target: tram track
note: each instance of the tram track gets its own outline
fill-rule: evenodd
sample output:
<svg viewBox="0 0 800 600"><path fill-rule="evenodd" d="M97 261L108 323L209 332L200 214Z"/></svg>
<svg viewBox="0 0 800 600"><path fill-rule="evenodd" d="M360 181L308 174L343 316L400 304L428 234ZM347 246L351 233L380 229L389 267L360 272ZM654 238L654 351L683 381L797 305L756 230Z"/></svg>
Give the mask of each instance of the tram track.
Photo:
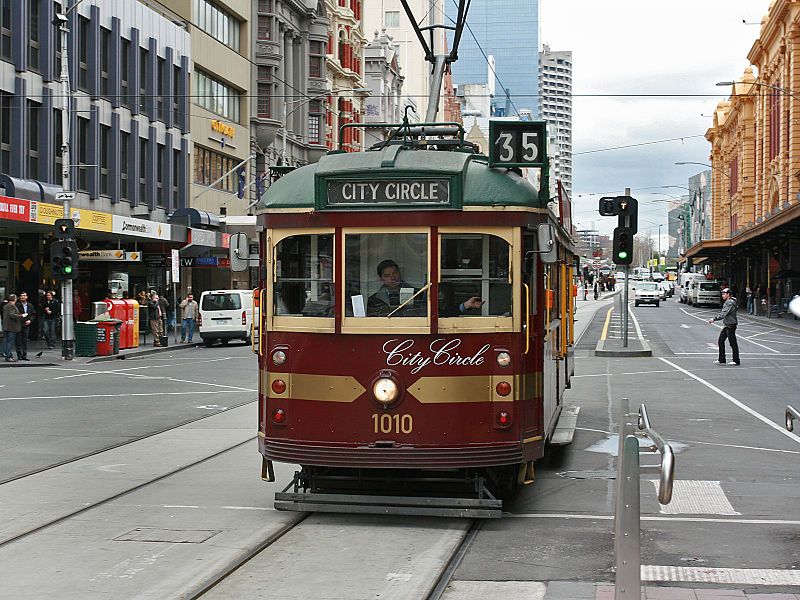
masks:
<svg viewBox="0 0 800 600"><path fill-rule="evenodd" d="M445 592L460 564L480 530L484 522L484 519L473 519L470 526L461 542L453 551L443 570L441 572L431 592L426 596L425 600L440 600Z"/></svg>
<svg viewBox="0 0 800 600"><path fill-rule="evenodd" d="M75 517L88 512L132 493L139 491L149 486L174 476L251 443L257 439L256 435L245 440L226 447L212 454L189 463L170 471L96 501L83 505L77 509L13 535L4 539L0 539L0 549L9 545L22 540ZM164 430L168 431L175 427Z"/></svg>
<svg viewBox="0 0 800 600"><path fill-rule="evenodd" d="M227 407L225 411L214 412L188 419L158 430L113 444L88 452L71 457L55 463L27 471L4 479L0 479L0 486L15 481L39 474L88 458L102 454L106 452L124 447L158 435L166 433L187 425L217 416L222 413L239 408L248 404L257 403L257 398Z"/></svg>

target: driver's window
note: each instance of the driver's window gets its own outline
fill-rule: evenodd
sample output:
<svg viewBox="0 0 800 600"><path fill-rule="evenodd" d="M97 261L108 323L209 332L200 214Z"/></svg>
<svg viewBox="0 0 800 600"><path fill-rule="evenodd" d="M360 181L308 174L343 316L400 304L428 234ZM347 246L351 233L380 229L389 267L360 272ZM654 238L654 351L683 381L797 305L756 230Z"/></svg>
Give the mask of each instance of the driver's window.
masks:
<svg viewBox="0 0 800 600"><path fill-rule="evenodd" d="M275 316L332 317L335 303L335 293L333 283L333 234L298 235L285 238L275 246L275 278L273 308Z"/></svg>
<svg viewBox="0 0 800 600"><path fill-rule="evenodd" d="M381 233L377 234L346 234L345 239L345 316L350 317L423 317L428 315L426 286L428 282L428 236L424 233L405 233L395 234Z"/></svg>
<svg viewBox="0 0 800 600"><path fill-rule="evenodd" d="M478 233L441 234L441 267L439 289L439 314L442 318L461 316L510 316L512 309L512 289L509 258L510 246L507 241L498 236Z"/></svg>

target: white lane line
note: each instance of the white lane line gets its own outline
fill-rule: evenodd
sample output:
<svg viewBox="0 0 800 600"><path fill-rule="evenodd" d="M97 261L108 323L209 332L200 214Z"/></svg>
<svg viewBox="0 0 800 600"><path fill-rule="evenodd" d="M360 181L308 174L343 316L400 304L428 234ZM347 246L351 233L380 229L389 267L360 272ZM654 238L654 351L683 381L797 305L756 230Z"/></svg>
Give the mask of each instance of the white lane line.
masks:
<svg viewBox="0 0 800 600"><path fill-rule="evenodd" d="M241 510L264 511L275 511L276 509L269 507L263 507L241 506L221 506L222 509L231 510Z"/></svg>
<svg viewBox="0 0 800 600"><path fill-rule="evenodd" d="M800 585L800 570L762 569L745 569L729 568L641 565L641 580L646 581L714 583L716 584L753 585L770 585L779 586Z"/></svg>
<svg viewBox="0 0 800 600"><path fill-rule="evenodd" d="M732 524L751 525L800 526L800 520L768 519L748 519L744 518L704 517L665 516L655 515L641 515L641 521L664 522L690 523ZM550 519L580 520L613 521L615 515L595 514L555 513L519 513L503 512L503 518L518 518L535 519L539 518Z"/></svg>
<svg viewBox="0 0 800 600"><path fill-rule="evenodd" d="M216 390L212 391L169 392L128 393L124 394L107 394L85 395L72 395L28 397L14 397L0 398L0 401L20 400L59 399L82 399L105 398L114 398L137 397L141 396L146 397L174 396L185 395L214 394L236 393L240 390Z"/></svg>
<svg viewBox="0 0 800 600"><path fill-rule="evenodd" d="M668 505L659 505L659 509L662 514L704 514L727 515L739 515L730 503L721 486L719 481L687 480L675 480L673 486L673 499ZM659 480L650 480L654 487L657 495L659 490Z"/></svg>
<svg viewBox="0 0 800 600"><path fill-rule="evenodd" d="M780 356L759 352L752 352L750 353L740 352L741 356L756 357L770 357L770 360L796 360L800 359L800 353L791 353L781 352ZM707 356L712 355L716 356L719 352L673 352L675 356L687 357L700 356ZM759 360L763 358L755 358ZM713 345L715 349L717 347Z"/></svg>
<svg viewBox="0 0 800 600"><path fill-rule="evenodd" d="M767 339L763 339L761 340L767 343L781 344L796 346L800 345L800 341L794 341L788 342L777 340ZM747 339L749 342L749 338L744 338L742 339Z"/></svg>
<svg viewBox="0 0 800 600"><path fill-rule="evenodd" d="M742 337L741 339L755 345L770 351L774 353L780 353L780 351L761 344L757 342L751 340L746 337ZM706 321L708 320L695 315L682 308L679 310L683 311L686 315L699 320ZM717 328L722 328L722 326L714 324L710 324Z"/></svg>
<svg viewBox="0 0 800 600"><path fill-rule="evenodd" d="M663 373L671 373L675 371L671 370L652 370L650 371L633 372L611 373L588 374L584 375L572 375L570 379L581 378L608 377L622 375L645 375ZM765 366L761 367L741 367L736 370L757 369L761 370L766 369L775 369L775 366ZM714 368L701 369L697 369L701 371L719 371L719 367Z"/></svg>
<svg viewBox="0 0 800 600"><path fill-rule="evenodd" d="M489 581L455 580L449 583L442 596L442 600L468 600L490 598L523 598L527 600L543 600L547 591L547 586L544 582L528 581ZM400 573L389 573L386 577L386 581L410 581L413 575Z"/></svg>
<svg viewBox="0 0 800 600"><path fill-rule="evenodd" d="M800 443L800 436L788 431L733 397L709 382L662 357L658 357L658 359L699 382L751 415L760 420L772 428L796 442Z"/></svg>

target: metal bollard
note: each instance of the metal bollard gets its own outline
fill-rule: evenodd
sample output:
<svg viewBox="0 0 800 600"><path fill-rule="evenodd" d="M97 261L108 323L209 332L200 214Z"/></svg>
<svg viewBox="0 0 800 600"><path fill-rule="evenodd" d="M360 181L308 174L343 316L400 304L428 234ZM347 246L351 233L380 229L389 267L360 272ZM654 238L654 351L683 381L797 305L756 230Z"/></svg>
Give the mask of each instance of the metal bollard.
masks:
<svg viewBox="0 0 800 600"><path fill-rule="evenodd" d="M793 423L794 419L800 420L800 413L790 405L787 405L785 413L785 417L786 429L791 432L794 427Z"/></svg>
<svg viewBox="0 0 800 600"><path fill-rule="evenodd" d="M674 455L671 448L651 426L645 405L640 405L638 415L629 413L629 401L624 397L621 402L620 416L616 506L615 507L615 557L616 567L615 600L633 599L640 600L641 595L640 512L640 485L639 474L641 469L657 468L660 474L658 499L661 504L668 504L671 500L674 475ZM660 465L646 465L640 468L639 458L640 449L637 435L651 439L654 444L646 451L662 453ZM632 418L637 418L635 426Z"/></svg>

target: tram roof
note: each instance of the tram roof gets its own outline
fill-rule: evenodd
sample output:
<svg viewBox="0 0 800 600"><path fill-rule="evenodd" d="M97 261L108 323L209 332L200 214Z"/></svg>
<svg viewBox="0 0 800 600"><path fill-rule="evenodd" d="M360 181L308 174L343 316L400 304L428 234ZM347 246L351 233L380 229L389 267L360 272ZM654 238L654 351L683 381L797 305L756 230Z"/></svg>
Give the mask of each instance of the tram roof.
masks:
<svg viewBox="0 0 800 600"><path fill-rule="evenodd" d="M517 206L540 207L539 192L518 172L502 168L489 168L486 156L457 152L408 149L392 145L384 150L355 153L336 153L325 155L317 163L295 169L277 180L268 188L257 207L258 212L274 209L326 208L324 198L327 182L348 180L359 181L394 180L413 181L417 180L448 179L451 183L449 190L451 204L432 207L457 209L463 206ZM398 205L384 203L346 207L368 209L395 209ZM432 208L429 204L413 207L420 210Z"/></svg>

